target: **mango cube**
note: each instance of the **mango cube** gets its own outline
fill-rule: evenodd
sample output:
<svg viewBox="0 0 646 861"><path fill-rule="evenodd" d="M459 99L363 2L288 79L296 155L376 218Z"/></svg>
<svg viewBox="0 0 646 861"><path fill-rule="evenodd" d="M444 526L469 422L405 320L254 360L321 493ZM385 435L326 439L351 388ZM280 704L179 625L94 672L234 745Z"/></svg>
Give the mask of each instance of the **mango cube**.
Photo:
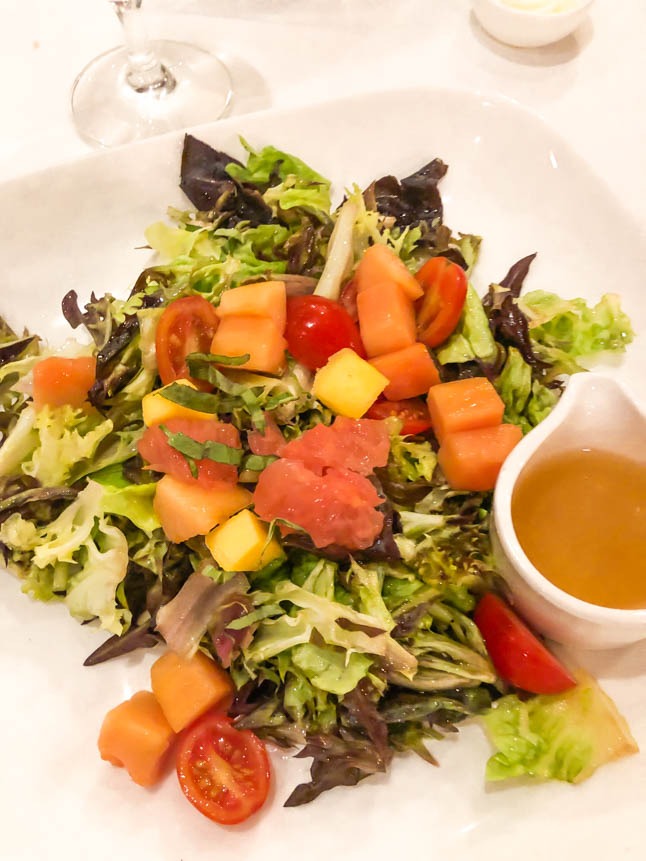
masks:
<svg viewBox="0 0 646 861"><path fill-rule="evenodd" d="M256 571L282 555L283 551L278 541L273 537L267 544L268 528L253 512L246 509L231 517L209 533L205 540L208 548L219 566L226 571Z"/></svg>
<svg viewBox="0 0 646 861"><path fill-rule="evenodd" d="M164 398L161 394L168 386L164 386L144 396L142 400L143 423L148 427L161 424L173 418L192 419L208 419L213 418L212 414L191 409L182 406ZM190 380L178 379L176 383L196 390L197 388Z"/></svg>
<svg viewBox="0 0 646 861"><path fill-rule="evenodd" d="M313 387L313 393L318 400L340 415L357 419L364 415L369 408L389 384L389 379L350 348L345 348L332 355L326 364L316 372Z"/></svg>

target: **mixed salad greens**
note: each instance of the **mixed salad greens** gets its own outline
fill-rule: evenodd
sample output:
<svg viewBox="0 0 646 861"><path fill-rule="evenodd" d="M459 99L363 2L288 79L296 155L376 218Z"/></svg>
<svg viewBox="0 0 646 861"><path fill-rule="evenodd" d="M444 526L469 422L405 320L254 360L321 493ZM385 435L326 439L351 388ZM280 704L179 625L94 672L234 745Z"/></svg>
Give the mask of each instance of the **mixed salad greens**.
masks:
<svg viewBox="0 0 646 861"><path fill-rule="evenodd" d="M486 770L490 780L526 774L576 781L601 764L594 704L607 702L589 678L564 694L531 696L500 676L473 615L483 594L501 590L488 536L492 492L453 490L438 463L438 444L429 426L405 430L406 413L388 419L388 460L369 471L384 523L370 547L335 541L320 547L298 521L273 517L265 543L280 547L269 563L231 571L216 562L203 533L173 540L163 529L155 499L163 468L139 452L145 430L142 401L160 386L159 323L174 301L196 296L217 308L227 292L257 281L284 281L288 296L324 295L353 311L352 276L366 249L383 244L413 273L438 256L471 275L482 239L472 234L454 234L444 223L439 184L448 167L437 158L404 180L385 175L363 190L351 188L339 210L331 209L330 182L299 159L270 146L256 152L248 144L246 165L187 135L182 158L181 186L192 206L148 227L145 237L160 261L142 272L126 299L93 294L82 308L73 289L63 297L62 310L72 328L85 327L91 344L70 343L56 351L29 333L18 335L0 321L0 551L28 594L43 601L64 601L75 620L94 621L111 636L85 661L88 666L164 640L173 651L190 657L198 649L214 657L231 674L236 690L229 712L235 727L312 758L311 781L295 788L285 803L290 807L311 801L322 792L387 770L396 752L412 751L435 764L426 741L440 739L470 716L482 715L497 749ZM564 375L580 372L584 356L625 349L633 334L616 295L606 295L594 306L540 289L521 294L534 254L516 262L481 300L470 284L454 330L430 351L442 382L484 377L491 382L504 402L504 421L527 432L549 414L558 400ZM165 422L160 428L187 471L185 484L198 480L205 461L236 470L240 485L251 492L278 456L251 446L254 434L291 443L318 426L334 426L335 412L312 392L312 371L290 355L279 373L253 373L237 368L247 358L212 354L197 339L182 347L193 387L174 384L161 397L174 406L206 414L234 427L239 443L197 439ZM35 390L38 363L51 355L88 359L87 405L44 399Z"/></svg>

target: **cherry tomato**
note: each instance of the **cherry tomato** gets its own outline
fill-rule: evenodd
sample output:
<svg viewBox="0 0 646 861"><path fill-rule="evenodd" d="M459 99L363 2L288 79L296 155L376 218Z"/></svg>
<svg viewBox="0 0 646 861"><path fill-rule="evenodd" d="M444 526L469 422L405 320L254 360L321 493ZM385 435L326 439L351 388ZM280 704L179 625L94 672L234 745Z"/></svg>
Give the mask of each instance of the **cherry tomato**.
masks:
<svg viewBox="0 0 646 861"><path fill-rule="evenodd" d="M242 822L262 806L267 797L270 781L270 770L269 759L263 742L249 730L241 731L234 728L231 721L225 714L207 713L188 728L181 737L177 760L177 774L183 792L192 805L206 817L221 824L230 825Z"/></svg>
<svg viewBox="0 0 646 861"><path fill-rule="evenodd" d="M382 420L393 416L403 421L403 425L400 434L405 435L422 433L431 427L430 416L425 402L420 398L412 398L407 400L393 401L379 401L372 405L366 414L367 418Z"/></svg>
<svg viewBox="0 0 646 861"><path fill-rule="evenodd" d="M467 290L467 280L465 272L459 265L441 256L430 259L414 276L424 289L424 296L416 303L417 315L418 339L430 347L436 347L448 338L456 328L465 302Z"/></svg>
<svg viewBox="0 0 646 861"><path fill-rule="evenodd" d="M327 298L315 296L295 296L287 299L287 320L285 334L289 351L295 359L312 370L316 370L324 365L331 356L343 348L350 348L365 358L365 353L358 329L348 312L338 303Z"/></svg>
<svg viewBox="0 0 646 861"><path fill-rule="evenodd" d="M574 687L576 682L564 667L545 647L504 601L492 593L486 593L479 602L474 615L474 620L482 635L495 668L500 676L517 687L536 694L557 694Z"/></svg>
<svg viewBox="0 0 646 861"><path fill-rule="evenodd" d="M33 399L36 410L40 410L45 405L56 407L68 404L73 407L90 406L87 402L88 391L95 381L96 367L96 359L92 357L67 358L59 357L49 357L38 362L33 368Z"/></svg>
<svg viewBox="0 0 646 861"><path fill-rule="evenodd" d="M156 332L156 354L159 373L164 386L178 379L189 379L203 391L212 390L210 384L202 380L193 379L189 375L185 357L194 352L209 352L212 340L218 325L218 318L214 307L204 298L197 296L190 296L175 300L165 309L159 321Z"/></svg>

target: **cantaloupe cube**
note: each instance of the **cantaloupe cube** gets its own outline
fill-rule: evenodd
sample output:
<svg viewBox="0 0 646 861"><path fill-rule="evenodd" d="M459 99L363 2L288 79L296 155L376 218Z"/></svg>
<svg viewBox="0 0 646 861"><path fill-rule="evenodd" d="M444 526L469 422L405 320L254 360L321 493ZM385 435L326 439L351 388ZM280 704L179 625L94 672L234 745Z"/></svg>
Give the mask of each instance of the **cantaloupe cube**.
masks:
<svg viewBox="0 0 646 861"><path fill-rule="evenodd" d="M249 361L235 367L274 374L280 374L285 368L285 353L287 343L272 319L268 317L256 317L248 315L232 315L223 318L214 336L211 347L212 353L231 357L249 354Z"/></svg>
<svg viewBox="0 0 646 861"><path fill-rule="evenodd" d="M513 424L500 424L496 426L448 433L444 438L438 453L438 461L446 477L448 484L454 489L470 491L486 491L493 490L500 470L507 456L523 436L521 429Z"/></svg>
<svg viewBox="0 0 646 861"><path fill-rule="evenodd" d="M172 542L179 543L197 535L205 535L217 525L227 519L230 515L251 504L253 495L244 487L223 482L209 488L205 488L194 482L185 482L177 479L170 475L164 475L157 484L154 502L154 509L161 523L166 536Z"/></svg>
<svg viewBox="0 0 646 861"><path fill-rule="evenodd" d="M101 758L119 767L125 767L134 783L144 786L150 786L159 780L163 768L165 756L174 737L173 731L153 693L146 691L140 691L107 713L101 728L98 743Z"/></svg>
<svg viewBox="0 0 646 861"><path fill-rule="evenodd" d="M284 331L286 319L286 292L285 283L281 281L269 281L243 285L226 291L222 294L219 305L216 310L218 317L222 318L233 315L263 316L271 318L282 335Z"/></svg>
<svg viewBox="0 0 646 861"><path fill-rule="evenodd" d="M455 432L495 426L501 423L504 410L504 403L490 381L484 377L475 377L435 385L429 390L427 402L435 436L441 443L447 434Z"/></svg>
<svg viewBox="0 0 646 861"><path fill-rule="evenodd" d="M402 349L415 343L416 339L416 323L413 302L395 282L384 282L366 288L358 294L357 299L360 333L367 354L371 358Z"/></svg>
<svg viewBox="0 0 646 861"><path fill-rule="evenodd" d="M184 658L171 651L167 651L151 666L151 681L153 693L172 729L178 733L208 710L219 708L225 709L229 707L234 687L229 674L201 652L197 652L190 658Z"/></svg>
<svg viewBox="0 0 646 861"><path fill-rule="evenodd" d="M409 347L371 359L370 363L389 379L389 384L384 392L386 398L393 401L412 398L427 392L430 387L440 383L439 374L428 350L424 344L416 343Z"/></svg>
<svg viewBox="0 0 646 861"><path fill-rule="evenodd" d="M351 348L345 348L332 355L326 364L316 372L312 391L316 398L338 414L351 418L361 418L388 385L388 378L369 363L360 357Z"/></svg>
<svg viewBox="0 0 646 861"><path fill-rule="evenodd" d="M403 262L387 245L377 244L368 248L363 255L355 273L358 293L369 287L388 281L397 284L411 300L415 300L423 296L424 290L407 268Z"/></svg>
<svg viewBox="0 0 646 861"><path fill-rule="evenodd" d="M161 393L169 386L164 386L144 396L142 400L143 423L148 427L164 423L173 418L200 419L211 419L214 415L184 407L164 398ZM176 383L196 390L197 388L190 380L178 379Z"/></svg>
<svg viewBox="0 0 646 861"><path fill-rule="evenodd" d="M268 526L249 510L244 510L230 518L211 532L206 539L207 546L219 566L226 571L253 571L261 568L282 555L283 550L274 536L267 545Z"/></svg>

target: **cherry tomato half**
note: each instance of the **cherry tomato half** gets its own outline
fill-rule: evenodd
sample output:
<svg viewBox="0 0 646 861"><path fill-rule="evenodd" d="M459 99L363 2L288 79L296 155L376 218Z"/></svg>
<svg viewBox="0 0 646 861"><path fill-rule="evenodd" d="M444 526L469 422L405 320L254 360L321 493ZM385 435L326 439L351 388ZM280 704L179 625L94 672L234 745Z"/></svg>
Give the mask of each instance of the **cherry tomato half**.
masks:
<svg viewBox="0 0 646 861"><path fill-rule="evenodd" d="M425 402L420 398L412 398L407 400L393 401L379 401L372 405L366 414L367 418L382 420L393 416L401 420L403 424L400 434L405 435L422 433L431 427L430 416Z"/></svg>
<svg viewBox="0 0 646 861"><path fill-rule="evenodd" d="M204 298L197 296L188 296L173 301L164 311L160 318L156 332L156 355L159 373L163 384L168 384L178 379L189 379L202 390L211 390L213 386L202 380L196 380L189 376L186 358L189 354L196 352L209 352L212 340L218 325L218 318L214 307Z"/></svg>
<svg viewBox="0 0 646 861"><path fill-rule="evenodd" d="M289 351L295 359L312 370L316 370L324 365L331 356L343 348L352 348L360 357L365 357L365 353L358 329L348 312L338 303L327 298L315 296L295 296L287 299L287 319L285 333Z"/></svg>
<svg viewBox="0 0 646 861"><path fill-rule="evenodd" d="M416 273L416 279L424 289L424 296L416 302L417 316L418 339L430 347L436 347L448 338L456 328L465 302L467 291L467 279L464 270L457 264L444 257L439 256L431 259Z"/></svg>
<svg viewBox="0 0 646 861"><path fill-rule="evenodd" d="M192 805L207 818L219 823L228 825L237 824L245 820L262 806L267 797L270 781L270 770L269 759L263 742L249 730L241 731L235 729L227 715L216 713L207 713L187 729L181 738L177 761L177 774L183 792Z"/></svg>
<svg viewBox="0 0 646 861"><path fill-rule="evenodd" d="M474 620L482 635L493 664L500 676L517 687L536 694L557 694L574 687L576 682L564 667L544 646L506 603L493 593L486 593L479 602L474 615Z"/></svg>

